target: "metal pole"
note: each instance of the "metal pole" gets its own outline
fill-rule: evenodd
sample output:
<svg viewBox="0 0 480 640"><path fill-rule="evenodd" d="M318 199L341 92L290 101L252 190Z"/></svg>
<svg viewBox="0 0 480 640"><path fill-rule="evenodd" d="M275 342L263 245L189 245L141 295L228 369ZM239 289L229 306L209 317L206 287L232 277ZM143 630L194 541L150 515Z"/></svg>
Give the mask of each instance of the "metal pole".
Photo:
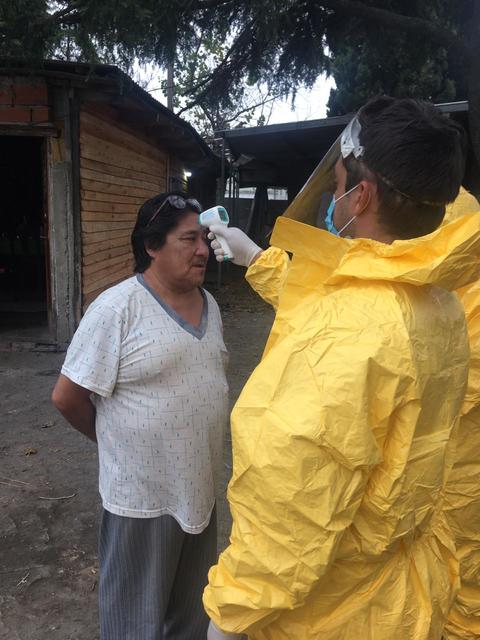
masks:
<svg viewBox="0 0 480 640"><path fill-rule="evenodd" d="M234 192L234 204L233 217L234 225L238 227L239 220L240 198L240 169L241 168L237 167L235 175Z"/></svg>
<svg viewBox="0 0 480 640"><path fill-rule="evenodd" d="M221 205L225 206L225 177L226 149L226 145L225 136L223 136L222 139L221 170L220 187L221 188L220 195L220 201ZM222 281L222 267L221 263L217 263L217 288L219 289L221 285Z"/></svg>
<svg viewBox="0 0 480 640"><path fill-rule="evenodd" d="M221 185L220 204L225 205L225 176L226 170L225 172L226 154L226 143L224 135L222 138L222 143L221 166Z"/></svg>

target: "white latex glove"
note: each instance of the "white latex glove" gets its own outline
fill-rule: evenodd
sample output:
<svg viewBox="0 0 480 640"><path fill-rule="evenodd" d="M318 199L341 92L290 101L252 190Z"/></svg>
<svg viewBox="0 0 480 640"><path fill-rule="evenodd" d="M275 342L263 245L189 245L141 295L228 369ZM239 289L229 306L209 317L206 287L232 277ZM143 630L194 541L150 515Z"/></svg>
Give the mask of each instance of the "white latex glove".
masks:
<svg viewBox="0 0 480 640"><path fill-rule="evenodd" d="M240 634L223 632L215 625L213 621L210 621L207 633L207 640L241 640L245 637Z"/></svg>
<svg viewBox="0 0 480 640"><path fill-rule="evenodd" d="M256 244L242 231L235 227L230 227L220 224L214 224L209 227L210 232L207 237L212 240L211 245L216 257L217 261L223 262L224 256L224 252L219 242L214 238L218 237L225 238L233 254L233 263L242 266L248 267L256 256L263 250Z"/></svg>

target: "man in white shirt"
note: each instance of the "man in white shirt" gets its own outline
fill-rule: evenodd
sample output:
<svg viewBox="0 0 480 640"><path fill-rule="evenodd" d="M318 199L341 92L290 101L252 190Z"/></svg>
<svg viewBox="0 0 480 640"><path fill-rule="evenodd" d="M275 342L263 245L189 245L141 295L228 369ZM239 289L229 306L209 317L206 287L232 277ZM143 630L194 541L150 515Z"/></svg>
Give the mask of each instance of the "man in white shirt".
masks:
<svg viewBox="0 0 480 640"><path fill-rule="evenodd" d="M51 400L72 426L98 444L100 476L99 481L103 510L100 538L100 623L102 640L204 640L208 622L200 600L206 582L208 569L216 561L215 483L220 474L223 432L229 415L225 371L227 356L218 306L212 296L202 288L208 256L205 230L198 224L199 203L179 193L165 193L149 200L140 208L132 239L136 275L103 292L90 306L70 344L62 371Z"/></svg>

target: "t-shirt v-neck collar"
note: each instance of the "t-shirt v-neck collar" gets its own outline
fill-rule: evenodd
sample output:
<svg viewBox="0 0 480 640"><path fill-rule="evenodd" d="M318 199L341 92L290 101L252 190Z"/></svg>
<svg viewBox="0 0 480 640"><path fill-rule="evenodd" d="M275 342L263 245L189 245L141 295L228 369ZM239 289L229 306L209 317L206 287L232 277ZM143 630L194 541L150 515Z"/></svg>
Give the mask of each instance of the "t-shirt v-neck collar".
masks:
<svg viewBox="0 0 480 640"><path fill-rule="evenodd" d="M196 327L186 321L148 285L142 273L136 275L137 280L155 299L169 316L183 329L189 333L194 337L200 340L204 337L207 329L208 319L208 301L204 291L200 286L199 289L203 299L203 307L200 325Z"/></svg>

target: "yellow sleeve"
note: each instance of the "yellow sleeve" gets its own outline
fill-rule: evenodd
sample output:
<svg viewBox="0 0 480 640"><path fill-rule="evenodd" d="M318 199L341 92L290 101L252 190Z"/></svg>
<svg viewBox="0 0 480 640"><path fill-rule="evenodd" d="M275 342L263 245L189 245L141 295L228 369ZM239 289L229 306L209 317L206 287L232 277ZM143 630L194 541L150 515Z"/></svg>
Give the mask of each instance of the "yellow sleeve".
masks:
<svg viewBox="0 0 480 640"><path fill-rule="evenodd" d="M302 605L315 585L326 573L334 560L342 536L351 523L361 503L370 470L382 460L372 431L370 401L376 393L376 371L386 375L371 346L364 349L354 348L343 332L339 337L325 330L324 335L305 342L292 336L270 352L256 369L241 395L232 415L234 467L228 495L233 519L230 546L221 554L217 565L210 570L209 583L204 593L204 605L208 614L218 627L229 632L251 633L274 621L282 612Z"/></svg>
<svg viewBox="0 0 480 640"><path fill-rule="evenodd" d="M259 258L249 267L246 273L246 278L252 288L268 303L277 309L279 297L283 289L288 273L290 262L288 255L285 251L276 247L270 247L261 254Z"/></svg>

